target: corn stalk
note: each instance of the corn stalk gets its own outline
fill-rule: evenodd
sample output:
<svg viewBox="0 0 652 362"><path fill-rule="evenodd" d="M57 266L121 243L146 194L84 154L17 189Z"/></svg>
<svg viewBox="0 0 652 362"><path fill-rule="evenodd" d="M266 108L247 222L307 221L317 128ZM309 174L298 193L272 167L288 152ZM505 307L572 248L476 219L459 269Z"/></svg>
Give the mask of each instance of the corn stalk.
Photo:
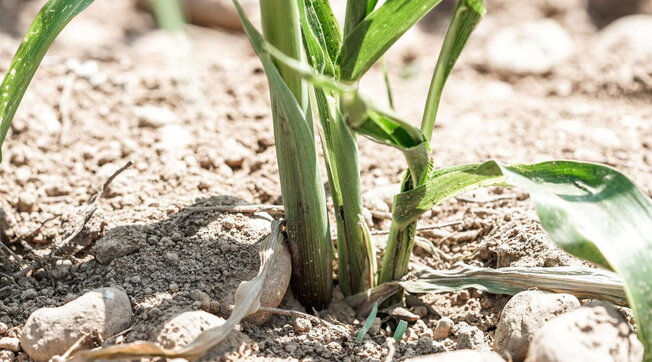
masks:
<svg viewBox="0 0 652 362"><path fill-rule="evenodd" d="M260 57L269 78L277 158L287 225L287 231L292 257L293 270L291 283L294 294L301 303L308 308L314 307L320 309L326 307L330 301L332 293L332 249L326 208L325 195L317 156L312 122L306 115L308 101L306 84L297 74L281 64L273 64L272 58L263 56ZM260 2L264 36L267 41L289 56L299 60L304 59L298 9L296 0L266 0Z"/></svg>

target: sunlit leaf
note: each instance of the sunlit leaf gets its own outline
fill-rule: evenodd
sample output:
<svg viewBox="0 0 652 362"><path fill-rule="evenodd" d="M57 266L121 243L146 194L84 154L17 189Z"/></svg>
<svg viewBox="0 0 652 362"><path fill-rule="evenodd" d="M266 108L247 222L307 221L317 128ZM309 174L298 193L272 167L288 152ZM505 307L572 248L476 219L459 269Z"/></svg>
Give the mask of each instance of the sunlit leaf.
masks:
<svg viewBox="0 0 652 362"><path fill-rule="evenodd" d="M373 307L367 318L366 318L365 322L363 326L359 331L356 336L356 342L361 342L372 326L376 317L378 310L378 303L374 303Z"/></svg>
<svg viewBox="0 0 652 362"><path fill-rule="evenodd" d="M385 3L366 17L353 28L350 32L346 32L341 55L341 78L346 81L358 81L370 67L410 28L433 8L441 2L441 0L392 0ZM350 1L349 3L360 3L357 1Z"/></svg>
<svg viewBox="0 0 652 362"><path fill-rule="evenodd" d="M47 51L57 36L72 19L90 5L95 0L50 0L43 7L33 21L16 53L0 87L0 148L8 132L12 121L24 95L34 75ZM0 149L0 160L2 160L2 154Z"/></svg>
<svg viewBox="0 0 652 362"><path fill-rule="evenodd" d="M515 165L509 166L493 161L481 164L460 166L435 172L430 181L422 186L398 195L395 200L394 217L407 224L422 212L432 207L441 201L460 192L479 187L504 183L522 188L529 192L542 225L552 239L566 251L576 256L617 272L623 278L626 293L637 322L639 336L646 347L647 360L652 359L652 267L652 200L625 176L616 170L602 165L569 161L553 161L528 165Z"/></svg>

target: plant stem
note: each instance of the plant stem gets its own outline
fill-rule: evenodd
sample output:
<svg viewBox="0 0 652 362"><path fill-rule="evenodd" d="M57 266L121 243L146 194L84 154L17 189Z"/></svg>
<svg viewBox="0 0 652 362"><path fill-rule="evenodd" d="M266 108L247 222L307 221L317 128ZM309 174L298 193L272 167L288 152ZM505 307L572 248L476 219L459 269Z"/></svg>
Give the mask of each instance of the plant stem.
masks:
<svg viewBox="0 0 652 362"><path fill-rule="evenodd" d="M354 132L350 130L338 109L339 99L334 96L328 96L321 90L315 89L317 107L319 111L319 116L324 133L323 144L335 214L337 230L338 262L338 278L340 287L345 297L362 292L375 286L376 272L376 258L370 235L362 217L362 207L360 177L357 146Z"/></svg>
<svg viewBox="0 0 652 362"><path fill-rule="evenodd" d="M283 104L272 94L272 101L276 149L287 227L287 231L293 266L291 285L295 296L308 310L312 308L322 309L329 304L332 294L332 251L324 191L316 151L312 123L304 117L294 117L290 120L282 108ZM260 2L261 13L265 39L285 54L296 59L302 59L303 53L299 23L297 4L295 0L266 0ZM284 82L303 110L307 109L308 99L304 83L298 74L277 62L276 66Z"/></svg>
<svg viewBox="0 0 652 362"><path fill-rule="evenodd" d="M473 30L485 12L484 0L458 0L436 66L431 83L422 121L421 129L428 142L431 138L443 89L449 75ZM405 275L414 244L415 231L417 227L417 220L406 225L393 218L384 259L379 282L381 283L399 279ZM422 185L428 180L429 173L419 175L410 175L413 177L404 177L401 191L405 192ZM394 302L396 298L392 298L389 303Z"/></svg>
<svg viewBox="0 0 652 362"><path fill-rule="evenodd" d="M175 32L182 32L184 29L186 24L183 7L179 0L152 0L151 3L156 20L160 28L168 32L174 33Z"/></svg>

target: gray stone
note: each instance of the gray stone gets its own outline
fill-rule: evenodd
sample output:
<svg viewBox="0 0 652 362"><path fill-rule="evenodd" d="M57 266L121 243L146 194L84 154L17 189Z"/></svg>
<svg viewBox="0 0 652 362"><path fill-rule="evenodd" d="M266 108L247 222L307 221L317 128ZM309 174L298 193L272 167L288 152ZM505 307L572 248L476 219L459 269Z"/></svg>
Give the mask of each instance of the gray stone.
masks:
<svg viewBox="0 0 652 362"><path fill-rule="evenodd" d="M25 324L20 337L20 343L24 351L33 359L37 361L45 361L56 355L61 355L84 335L90 333L97 333L105 339L125 330L131 325L132 317L132 310L128 296L121 290L114 288L102 288L93 290L60 307L54 308L41 308L32 313Z"/></svg>
<svg viewBox="0 0 652 362"><path fill-rule="evenodd" d="M457 339L457 349L469 349L478 350L485 351L483 350L490 351L489 347L485 344L484 339L484 333L478 328L474 326L471 326L464 322L461 322L455 326L455 332Z"/></svg>
<svg viewBox="0 0 652 362"><path fill-rule="evenodd" d="M96 243L91 252L99 263L104 264L109 264L113 259L133 253L139 249L138 242L147 238L146 228L141 225L127 225L116 227L108 231L108 233Z"/></svg>
<svg viewBox="0 0 652 362"><path fill-rule="evenodd" d="M563 314L547 322L536 334L530 345L526 362L557 362L568 361L571 355L573 361L580 362L606 361L621 362L630 362L641 361L643 357L643 347L637 337L621 314L612 306L607 303L594 303L593 305L585 306L571 312Z"/></svg>
<svg viewBox="0 0 652 362"><path fill-rule="evenodd" d="M535 334L546 322L563 313L579 308L580 304L576 297L566 294L551 294L538 291L527 291L516 294L506 305L501 314L501 318L497 326L493 349L505 357L517 362L525 359L529 345Z"/></svg>

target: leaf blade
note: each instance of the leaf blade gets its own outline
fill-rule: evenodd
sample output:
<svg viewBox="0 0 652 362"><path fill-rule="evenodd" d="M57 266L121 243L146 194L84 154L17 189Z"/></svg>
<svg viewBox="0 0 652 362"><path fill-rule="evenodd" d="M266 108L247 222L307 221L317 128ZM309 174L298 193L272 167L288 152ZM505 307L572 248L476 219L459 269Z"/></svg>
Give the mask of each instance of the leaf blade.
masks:
<svg viewBox="0 0 652 362"><path fill-rule="evenodd" d="M16 53L0 87L0 129L0 148L1 148L15 114L32 79L49 48L58 35L71 20L89 6L95 0L50 0L41 9L31 24L21 44ZM0 149L0 160L2 162L2 154Z"/></svg>
<svg viewBox="0 0 652 362"><path fill-rule="evenodd" d="M495 161L489 161L482 164L468 165L437 171L427 184L413 190L399 194L395 200L395 216L403 222L410 222L426 208L433 206L442 200L458 193L460 189L469 190L475 188L506 183L523 188L529 192L542 225L554 242L573 255L616 271L623 279L627 296L637 321L639 336L645 346L646 360L652 360L652 266L652 201L624 175L612 168L596 164L567 161L552 161L528 165L523 164L508 166ZM446 188L437 192L438 187Z"/></svg>
<svg viewBox="0 0 652 362"><path fill-rule="evenodd" d="M410 28L433 8L441 2L441 0L393 0L387 2L364 18L346 34L342 47L341 60L341 74L342 80L351 82L359 80L362 75L384 54L386 50Z"/></svg>

